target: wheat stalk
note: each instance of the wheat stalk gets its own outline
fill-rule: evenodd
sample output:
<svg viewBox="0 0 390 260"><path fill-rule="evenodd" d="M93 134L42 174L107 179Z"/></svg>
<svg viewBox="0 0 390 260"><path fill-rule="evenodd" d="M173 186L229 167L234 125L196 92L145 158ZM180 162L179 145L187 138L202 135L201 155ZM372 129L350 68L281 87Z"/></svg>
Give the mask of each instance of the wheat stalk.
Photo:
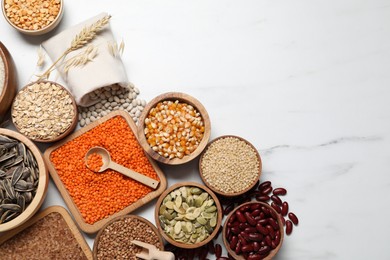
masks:
<svg viewBox="0 0 390 260"><path fill-rule="evenodd" d="M80 53L72 58L65 61L64 68L64 73L67 74L70 69L75 67L82 66L83 66L94 59L95 58L97 54L97 50L99 50L93 45L91 45L87 47L84 52Z"/></svg>
<svg viewBox="0 0 390 260"><path fill-rule="evenodd" d="M115 42L108 42L107 45L109 53L115 58L120 57L123 53L125 45L123 41L123 39L118 47L118 44Z"/></svg>
<svg viewBox="0 0 390 260"><path fill-rule="evenodd" d="M53 69L54 71L54 66L59 62L68 54L73 51L74 51L83 47L87 44L92 40L94 39L98 32L100 32L109 21L111 17L112 16L108 15L97 21L91 25L83 28L80 33L75 36L71 43L71 46L67 49L64 52L48 69L47 71L40 76L39 75L39 80L44 78L48 78L48 77Z"/></svg>

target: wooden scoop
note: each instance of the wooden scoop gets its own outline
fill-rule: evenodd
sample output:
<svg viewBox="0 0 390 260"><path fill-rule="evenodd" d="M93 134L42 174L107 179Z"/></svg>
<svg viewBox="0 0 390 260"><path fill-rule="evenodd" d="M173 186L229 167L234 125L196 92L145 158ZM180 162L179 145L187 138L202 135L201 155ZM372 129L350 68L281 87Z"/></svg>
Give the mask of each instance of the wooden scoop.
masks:
<svg viewBox="0 0 390 260"><path fill-rule="evenodd" d="M86 166L91 170L95 172L102 172L106 170L107 169L111 169L116 171L141 183L154 189L158 186L159 182L159 181L153 179L147 176L141 174L123 166L112 161L109 152L105 149L101 147L92 147L87 153L85 157ZM102 157L103 164L101 168L97 171L93 169L88 166L88 157L95 153L101 155Z"/></svg>
<svg viewBox="0 0 390 260"><path fill-rule="evenodd" d="M156 246L146 243L136 240L134 240L130 242L138 246L142 247L142 249L141 253L136 254L136 257L147 260L173 260L176 258L175 257L173 253L168 251L161 251L156 248Z"/></svg>

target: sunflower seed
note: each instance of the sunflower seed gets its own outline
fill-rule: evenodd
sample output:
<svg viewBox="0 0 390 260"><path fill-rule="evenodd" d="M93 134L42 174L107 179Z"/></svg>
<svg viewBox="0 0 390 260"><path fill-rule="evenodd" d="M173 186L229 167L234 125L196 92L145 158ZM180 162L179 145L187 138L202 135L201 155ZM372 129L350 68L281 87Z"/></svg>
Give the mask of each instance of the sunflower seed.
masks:
<svg viewBox="0 0 390 260"><path fill-rule="evenodd" d="M12 186L16 184L22 176L23 168L22 166L18 166L20 167L16 167L13 171L11 182L11 184Z"/></svg>

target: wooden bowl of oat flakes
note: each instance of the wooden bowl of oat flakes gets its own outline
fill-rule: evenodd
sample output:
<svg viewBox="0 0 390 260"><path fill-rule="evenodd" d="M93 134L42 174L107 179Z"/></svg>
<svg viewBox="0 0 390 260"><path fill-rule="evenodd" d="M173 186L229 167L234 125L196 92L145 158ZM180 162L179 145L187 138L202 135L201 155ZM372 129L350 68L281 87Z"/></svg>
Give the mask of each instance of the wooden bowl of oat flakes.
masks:
<svg viewBox="0 0 390 260"><path fill-rule="evenodd" d="M11 113L13 122L18 131L32 140L39 142L54 142L63 138L72 132L75 128L77 124L77 118L78 116L76 103L71 93L58 83L47 81L38 81L27 85L18 92L14 100Z"/></svg>
<svg viewBox="0 0 390 260"><path fill-rule="evenodd" d="M26 0L22 1L12 0L2 0L2 11L7 22L14 28L23 34L32 35L41 35L49 32L55 28L61 21L63 14L63 0Z"/></svg>

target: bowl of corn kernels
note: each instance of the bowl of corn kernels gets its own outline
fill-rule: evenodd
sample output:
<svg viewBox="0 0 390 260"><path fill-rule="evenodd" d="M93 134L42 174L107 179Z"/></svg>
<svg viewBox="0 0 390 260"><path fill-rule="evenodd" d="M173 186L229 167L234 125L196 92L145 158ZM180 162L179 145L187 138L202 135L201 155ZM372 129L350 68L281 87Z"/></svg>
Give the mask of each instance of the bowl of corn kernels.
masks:
<svg viewBox="0 0 390 260"><path fill-rule="evenodd" d="M183 93L173 92L169 92L156 97L146 105L141 115L138 128L138 137L141 145L146 152L154 159L165 164L176 165L182 164L190 161L197 157L203 150L209 141L211 128L210 121L207 111L199 101L191 96Z"/></svg>
<svg viewBox="0 0 390 260"><path fill-rule="evenodd" d="M22 1L14 0L4 0L2 6L2 10L5 18L11 26L20 32L29 35L41 35L47 33L55 28L61 20L63 15L63 0L26 0Z"/></svg>

